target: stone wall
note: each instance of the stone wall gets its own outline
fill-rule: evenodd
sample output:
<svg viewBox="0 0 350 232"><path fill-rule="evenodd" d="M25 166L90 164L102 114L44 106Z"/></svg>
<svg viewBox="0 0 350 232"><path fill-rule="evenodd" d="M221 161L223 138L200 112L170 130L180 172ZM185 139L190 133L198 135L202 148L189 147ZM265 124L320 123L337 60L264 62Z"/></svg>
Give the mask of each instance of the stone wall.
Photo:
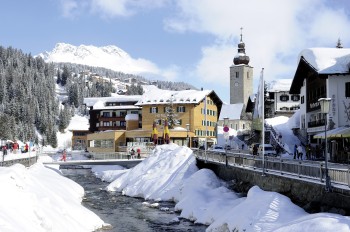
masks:
<svg viewBox="0 0 350 232"><path fill-rule="evenodd" d="M233 191L243 193L247 193L250 188L255 185L266 191L272 191L277 192L289 197L294 203L300 206L310 213L323 212L331 212L350 216L350 188L346 189L338 188L334 187L332 192L326 192L324 183L311 182L296 178L290 178L278 175L267 173L264 177L261 172L236 167L226 166L222 164L206 162L197 159L197 165L200 169L205 168L211 169L218 177L228 182Z"/></svg>

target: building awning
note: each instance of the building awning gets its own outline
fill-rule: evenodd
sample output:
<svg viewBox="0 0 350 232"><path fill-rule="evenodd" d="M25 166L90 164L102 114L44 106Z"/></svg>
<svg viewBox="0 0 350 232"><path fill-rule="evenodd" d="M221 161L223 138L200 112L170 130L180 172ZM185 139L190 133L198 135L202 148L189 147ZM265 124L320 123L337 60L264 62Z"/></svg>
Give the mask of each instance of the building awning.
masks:
<svg viewBox="0 0 350 232"><path fill-rule="evenodd" d="M340 127L330 130L326 132L327 138L345 138L350 137L350 127L346 127L348 126L344 127ZM324 139L325 137L325 132L321 132L321 133L315 135L314 138L319 138Z"/></svg>

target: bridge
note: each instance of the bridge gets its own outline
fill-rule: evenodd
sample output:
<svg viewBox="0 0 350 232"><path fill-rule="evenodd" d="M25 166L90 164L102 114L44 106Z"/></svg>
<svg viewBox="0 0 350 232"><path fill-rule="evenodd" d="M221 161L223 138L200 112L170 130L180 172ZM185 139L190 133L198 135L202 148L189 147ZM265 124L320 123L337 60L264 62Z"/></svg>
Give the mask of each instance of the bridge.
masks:
<svg viewBox="0 0 350 232"><path fill-rule="evenodd" d="M83 166L102 165L117 165L122 166L126 168L131 168L135 166L140 163L143 159L129 159L131 160L125 159L107 159L105 160L73 160L61 161L43 162L44 165L60 165L60 168L67 168L75 166Z"/></svg>

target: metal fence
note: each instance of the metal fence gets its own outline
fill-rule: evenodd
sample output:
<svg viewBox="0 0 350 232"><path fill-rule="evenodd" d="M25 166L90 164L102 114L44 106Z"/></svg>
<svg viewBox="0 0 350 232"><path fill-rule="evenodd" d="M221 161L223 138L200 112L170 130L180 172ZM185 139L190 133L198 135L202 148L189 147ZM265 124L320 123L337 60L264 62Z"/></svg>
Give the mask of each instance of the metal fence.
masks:
<svg viewBox="0 0 350 232"><path fill-rule="evenodd" d="M287 177L293 178L297 177L301 179L307 179L317 181L324 183L325 181L325 167L324 162L314 161L302 161L287 159L283 159L275 157L265 157L263 162L262 158L246 154L230 152L228 153L208 151L198 150L194 150L194 153L198 159L205 160L212 162L224 164L228 166L232 166L241 168L252 169L257 171L280 175ZM343 185L350 187L350 169L349 165L333 164L328 166L328 175L330 176L332 183Z"/></svg>
<svg viewBox="0 0 350 232"><path fill-rule="evenodd" d="M33 156L33 157L24 158L9 160L2 161L0 162L0 166L4 167L8 167L18 163L24 165L25 167L29 167L37 162L38 157L37 156Z"/></svg>

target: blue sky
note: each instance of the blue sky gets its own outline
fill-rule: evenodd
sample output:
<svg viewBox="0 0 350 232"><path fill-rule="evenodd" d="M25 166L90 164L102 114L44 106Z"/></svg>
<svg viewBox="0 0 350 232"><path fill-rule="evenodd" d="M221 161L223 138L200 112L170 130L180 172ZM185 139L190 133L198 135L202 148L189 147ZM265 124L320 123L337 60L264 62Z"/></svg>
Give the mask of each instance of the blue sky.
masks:
<svg viewBox="0 0 350 232"><path fill-rule="evenodd" d="M264 77L267 82L276 79L293 77L297 65L298 55L302 49L312 47L334 47L339 37L345 47L350 47L350 0L240 0L139 0L36 0L32 1L20 0L12 0L1 3L2 17L2 24L0 38L0 46L11 46L33 55L46 51L51 51L59 41L77 46L82 44L99 46L116 45L131 55L134 59L141 58L150 61L161 71L162 77L157 74L159 79L188 82L198 88L213 89L223 101L229 102L229 68L236 53L239 40L240 27L243 27L243 39L246 45L246 51L250 58L250 65L254 67L254 90L258 82L260 71L264 67Z"/></svg>

